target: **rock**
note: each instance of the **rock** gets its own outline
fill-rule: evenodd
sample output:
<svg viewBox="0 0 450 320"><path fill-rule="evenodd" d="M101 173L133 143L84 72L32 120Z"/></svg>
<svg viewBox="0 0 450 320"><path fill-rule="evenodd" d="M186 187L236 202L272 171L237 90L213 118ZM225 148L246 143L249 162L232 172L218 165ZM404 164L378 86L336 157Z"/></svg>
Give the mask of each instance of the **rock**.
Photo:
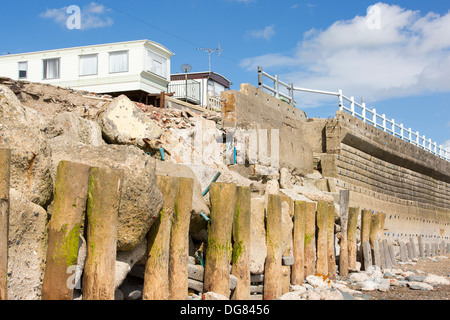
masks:
<svg viewBox="0 0 450 320"><path fill-rule="evenodd" d="M273 194L278 194L280 189L279 184L277 180L270 180L268 181L267 181L265 193L267 199L268 199L268 195ZM267 200L266 201L267 203Z"/></svg>
<svg viewBox="0 0 450 320"><path fill-rule="evenodd" d="M343 300L356 300L356 298L352 295L348 293L340 291L341 294L343 298Z"/></svg>
<svg viewBox="0 0 450 320"><path fill-rule="evenodd" d="M159 139L161 135L161 131L156 123L151 119L132 102L129 98L124 95L121 95L113 100L100 115L98 120L104 136L108 143L121 144L127 144L136 145L141 148L145 148L144 138L149 139Z"/></svg>
<svg viewBox="0 0 450 320"><path fill-rule="evenodd" d="M63 136L49 139L52 153L52 176L56 176L56 169L59 161L64 160L77 162L93 166L108 167L116 169L123 169L124 175L118 218L117 246L119 252L133 249L142 241L149 230L154 220L159 216L163 201L163 197L156 184L155 175L155 170L158 160L151 158L142 151L133 146L114 145L90 146L70 140Z"/></svg>
<svg viewBox="0 0 450 320"><path fill-rule="evenodd" d="M134 284L126 284L122 286L121 285L120 290L124 296L124 300L139 300L142 298L143 286L144 285Z"/></svg>
<svg viewBox="0 0 450 320"><path fill-rule="evenodd" d="M371 291L376 290L379 288L379 284L375 281L371 279L366 279L368 280L361 281L356 283L355 285L358 290L365 291Z"/></svg>
<svg viewBox="0 0 450 320"><path fill-rule="evenodd" d="M405 277L405 280L411 282L423 282L425 278L425 276L417 275L409 275Z"/></svg>
<svg viewBox="0 0 450 320"><path fill-rule="evenodd" d="M116 260L115 267L115 288L117 289L123 282L127 276L131 269L130 265L128 263Z"/></svg>
<svg viewBox="0 0 450 320"><path fill-rule="evenodd" d="M237 277L231 274L230 275L230 281L229 279L230 286L230 290L234 290L236 288L238 280Z"/></svg>
<svg viewBox="0 0 450 320"><path fill-rule="evenodd" d="M282 264L285 266L290 266L294 265L294 257L292 256L283 256L282 259Z"/></svg>
<svg viewBox="0 0 450 320"><path fill-rule="evenodd" d="M188 278L188 288L194 290L198 292L203 292L203 282L201 281L196 280Z"/></svg>
<svg viewBox="0 0 450 320"><path fill-rule="evenodd" d="M307 290L304 286L300 285L294 285L290 284L290 291L295 291L301 293L303 293L307 291Z"/></svg>
<svg viewBox="0 0 450 320"><path fill-rule="evenodd" d="M114 295L114 299L117 300L124 300L125 298L124 294L123 293L120 289L116 289Z"/></svg>
<svg viewBox="0 0 450 320"><path fill-rule="evenodd" d="M306 300L303 296L304 292L300 291L292 291L294 292L289 292L284 294L277 299L278 300Z"/></svg>
<svg viewBox="0 0 450 320"><path fill-rule="evenodd" d="M198 265L188 264L188 278L191 279L199 281L203 281L204 279L204 267L200 265Z"/></svg>
<svg viewBox="0 0 450 320"><path fill-rule="evenodd" d="M388 279L380 279L380 282L378 286L378 290L384 292L388 292L390 288L390 280Z"/></svg>
<svg viewBox="0 0 450 320"><path fill-rule="evenodd" d="M369 279L369 277L367 273L363 272L359 272L355 273L351 273L349 277L349 279L353 282L361 282Z"/></svg>
<svg viewBox="0 0 450 320"><path fill-rule="evenodd" d="M343 297L340 291L334 289L318 288L315 291L319 293L320 295L320 300L343 300Z"/></svg>
<svg viewBox="0 0 450 320"><path fill-rule="evenodd" d="M311 285L315 287L330 287L330 283L328 279L324 281L323 277L322 276L308 275L305 280Z"/></svg>
<svg viewBox="0 0 450 320"><path fill-rule="evenodd" d="M422 282L416 282L410 281L412 282L407 282L408 287L413 290L425 290L429 291L433 290L433 287L430 285L426 283Z"/></svg>
<svg viewBox="0 0 450 320"><path fill-rule="evenodd" d="M426 276L424 280L422 281L428 284L433 284L433 285L437 284L444 285L449 285L450 283L445 277L435 275L429 274L431 275Z"/></svg>
<svg viewBox="0 0 450 320"><path fill-rule="evenodd" d="M66 112L61 114L57 114L49 124L47 132L47 137L52 138L61 135L63 135L74 141L94 146L98 146L106 144L102 138L102 132L99 124L93 121L82 118L71 112Z"/></svg>
<svg viewBox="0 0 450 320"><path fill-rule="evenodd" d="M251 283L262 283L264 280L264 274L251 274L251 275L250 279Z"/></svg>
<svg viewBox="0 0 450 320"><path fill-rule="evenodd" d="M263 294L264 287L261 283L261 285L251 285L250 288L250 293L253 294Z"/></svg>
<svg viewBox="0 0 450 320"><path fill-rule="evenodd" d="M147 242L144 238L139 245L131 250L127 251L118 251L116 258L115 281L115 288L118 288L122 284L126 277L133 268L135 264L143 258L147 256Z"/></svg>
<svg viewBox="0 0 450 320"><path fill-rule="evenodd" d="M308 290L308 291L302 294L301 297L304 300L321 300L321 295L318 291L312 290Z"/></svg>
<svg viewBox="0 0 450 320"><path fill-rule="evenodd" d="M46 242L47 240L46 228L47 220L47 212L41 207L29 201L24 194L14 189L10 188L10 198L9 231L8 240L9 244L8 251L8 300L36 300L40 299L43 279L44 275L47 246Z"/></svg>
<svg viewBox="0 0 450 320"><path fill-rule="evenodd" d="M375 265L370 265L365 272L366 274L372 278L376 279L380 279L383 278L383 272L382 272L380 267Z"/></svg>
<svg viewBox="0 0 450 320"><path fill-rule="evenodd" d="M33 120L36 114L31 117L27 114L27 109L23 107L13 92L5 86L0 86L0 148L7 148L11 149L11 166L10 187L20 192L30 201L42 207L46 207L52 199L52 181L50 173L51 165L51 152L45 136L34 124Z"/></svg>
<svg viewBox="0 0 450 320"><path fill-rule="evenodd" d="M252 274L262 274L264 271L264 266L267 255L266 235L265 224L265 197L251 197L251 223L250 238L249 261L249 269Z"/></svg>
<svg viewBox="0 0 450 320"><path fill-rule="evenodd" d="M292 177L290 172L289 169L285 168L281 168L280 171L280 187L284 189L292 189L293 187L293 185L291 181L291 177Z"/></svg>
<svg viewBox="0 0 450 320"><path fill-rule="evenodd" d="M208 293L204 293L202 297L203 300L230 300L227 297L218 293L212 292L206 292Z"/></svg>

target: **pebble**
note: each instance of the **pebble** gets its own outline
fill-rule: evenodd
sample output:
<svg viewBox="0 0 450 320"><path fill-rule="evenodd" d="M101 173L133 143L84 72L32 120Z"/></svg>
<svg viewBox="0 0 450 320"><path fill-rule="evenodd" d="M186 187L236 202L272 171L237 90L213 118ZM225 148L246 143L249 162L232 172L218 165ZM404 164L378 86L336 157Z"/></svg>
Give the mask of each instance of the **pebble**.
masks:
<svg viewBox="0 0 450 320"><path fill-rule="evenodd" d="M425 278L425 276L417 275L410 275L405 277L405 280L411 282L423 282Z"/></svg>
<svg viewBox="0 0 450 320"><path fill-rule="evenodd" d="M420 282L408 282L408 287L413 290L425 290L429 291L433 290L433 287L430 285L426 283Z"/></svg>

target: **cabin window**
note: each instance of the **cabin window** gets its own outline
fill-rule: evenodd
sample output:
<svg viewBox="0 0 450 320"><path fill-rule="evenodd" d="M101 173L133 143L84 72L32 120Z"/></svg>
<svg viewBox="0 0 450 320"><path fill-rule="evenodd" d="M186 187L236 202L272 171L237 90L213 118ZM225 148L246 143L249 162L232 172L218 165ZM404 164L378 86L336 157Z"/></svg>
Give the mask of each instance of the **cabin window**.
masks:
<svg viewBox="0 0 450 320"><path fill-rule="evenodd" d="M128 51L118 51L114 52L110 52L109 57L109 72L112 73L124 72L128 72L129 65L128 64Z"/></svg>
<svg viewBox="0 0 450 320"><path fill-rule="evenodd" d="M79 75L82 76L93 75L97 75L98 73L98 55L96 54L91 54L87 55L83 55L79 56Z"/></svg>
<svg viewBox="0 0 450 320"><path fill-rule="evenodd" d="M60 58L54 58L50 59L47 59L43 60L43 78L46 79L55 79L60 77Z"/></svg>
<svg viewBox="0 0 450 320"><path fill-rule="evenodd" d="M167 76L167 59L163 57L148 50L148 71L156 74L162 77L166 78Z"/></svg>
<svg viewBox="0 0 450 320"><path fill-rule="evenodd" d="M19 74L18 78L21 79L26 79L27 77L27 72L28 64L25 60L24 62L19 62L18 65L18 70Z"/></svg>

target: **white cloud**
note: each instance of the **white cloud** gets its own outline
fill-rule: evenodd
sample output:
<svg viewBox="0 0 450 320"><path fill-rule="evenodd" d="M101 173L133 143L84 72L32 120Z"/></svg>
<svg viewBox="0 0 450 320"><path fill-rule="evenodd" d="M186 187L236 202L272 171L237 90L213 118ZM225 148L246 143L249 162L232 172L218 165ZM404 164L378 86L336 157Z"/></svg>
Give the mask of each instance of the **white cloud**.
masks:
<svg viewBox="0 0 450 320"><path fill-rule="evenodd" d="M105 16L111 11L104 6L104 5L93 2L80 8L81 16L81 29L84 30L96 28L111 26L113 22L112 18ZM40 14L40 17L45 18L51 19L65 27L67 20L71 15L67 12L67 7L56 9L48 9L44 12Z"/></svg>
<svg viewBox="0 0 450 320"><path fill-rule="evenodd" d="M303 38L291 53L274 53L248 58L241 61L241 66L249 70L256 70L256 65L261 65L271 74L277 73L284 82L293 82L296 86L337 92L341 88L347 96L364 97L366 101L375 101L395 97L410 96L428 92L446 92L450 90L450 11L445 15L430 13L423 15L418 11L407 10L396 5L377 3L374 11L368 11L366 16L357 16L350 20L340 20L323 30L312 29L303 34ZM317 105L323 102L320 97L308 97ZM378 15L374 21L373 12Z"/></svg>
<svg viewBox="0 0 450 320"><path fill-rule="evenodd" d="M448 151L450 151L450 140L445 141L442 145L442 147Z"/></svg>
<svg viewBox="0 0 450 320"><path fill-rule="evenodd" d="M264 29L260 30L255 30L247 31L246 36L249 37L259 39L271 40L274 35L276 34L274 25L269 25L271 26L266 26Z"/></svg>

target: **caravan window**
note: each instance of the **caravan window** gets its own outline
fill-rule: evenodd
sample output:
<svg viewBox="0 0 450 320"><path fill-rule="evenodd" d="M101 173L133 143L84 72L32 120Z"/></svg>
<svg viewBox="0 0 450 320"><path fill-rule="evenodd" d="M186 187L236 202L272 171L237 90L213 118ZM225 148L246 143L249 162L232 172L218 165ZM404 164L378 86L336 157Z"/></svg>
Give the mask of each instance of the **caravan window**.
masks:
<svg viewBox="0 0 450 320"><path fill-rule="evenodd" d="M148 50L148 71L156 74L162 77L166 78L167 76L167 59L163 57Z"/></svg>
<svg viewBox="0 0 450 320"><path fill-rule="evenodd" d="M60 77L60 58L54 58L52 59L47 59L43 60L43 79L55 79Z"/></svg>

